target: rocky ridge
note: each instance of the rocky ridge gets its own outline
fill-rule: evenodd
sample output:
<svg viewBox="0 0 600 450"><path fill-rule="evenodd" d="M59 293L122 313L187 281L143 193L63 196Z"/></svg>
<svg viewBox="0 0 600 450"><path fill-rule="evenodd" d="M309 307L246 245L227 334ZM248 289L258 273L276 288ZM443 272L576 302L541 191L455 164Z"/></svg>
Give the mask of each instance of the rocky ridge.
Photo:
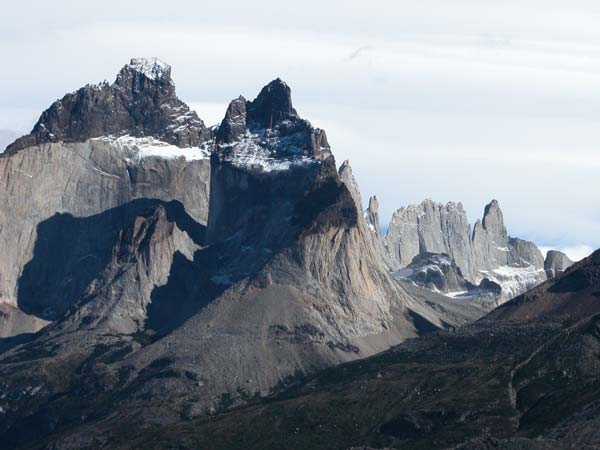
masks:
<svg viewBox="0 0 600 450"><path fill-rule="evenodd" d="M544 268L546 271L548 279L559 276L568 268L574 264L574 263L567 255L562 252L555 250L550 250L547 254L544 264Z"/></svg>
<svg viewBox="0 0 600 450"><path fill-rule="evenodd" d="M486 205L482 219L476 222L472 231L461 203L451 202L445 205L426 200L419 205L413 205L397 210L392 217L385 239L385 244L389 257L397 262L399 268L405 267L412 263L413 259L425 253L448 254L460 269L465 279L474 284L478 284L485 278L502 286L503 291L499 301L506 301L546 280L551 272L545 265L553 265L550 260L545 261L540 251L533 243L509 236L505 226L502 212L496 199ZM562 268L568 262L551 255L557 266Z"/></svg>
<svg viewBox="0 0 600 450"><path fill-rule="evenodd" d="M31 133L18 139L7 147L6 152L12 153L25 148L46 143L58 143L82 142L88 139L103 136L122 136L128 134L135 137L154 137L164 142L182 147L196 147L211 137L211 133L192 110L176 96L174 84L171 77L171 67L155 58L133 58L130 63L123 67L112 84L105 82L98 84L90 84L56 101L42 114Z"/></svg>

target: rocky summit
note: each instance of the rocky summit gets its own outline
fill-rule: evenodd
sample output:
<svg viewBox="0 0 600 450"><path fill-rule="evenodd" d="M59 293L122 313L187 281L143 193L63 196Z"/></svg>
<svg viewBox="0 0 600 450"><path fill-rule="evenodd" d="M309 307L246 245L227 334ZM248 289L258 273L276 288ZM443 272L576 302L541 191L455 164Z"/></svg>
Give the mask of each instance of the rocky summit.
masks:
<svg viewBox="0 0 600 450"><path fill-rule="evenodd" d="M325 133L300 117L293 107L290 87L279 78L266 85L253 101L238 97L231 102L220 125L210 129L177 97L170 67L154 58L133 60L121 69L113 84L88 85L56 101L44 112L30 134L16 140L0 157L0 239L3 257L0 262L0 448L118 448L122 425L139 436L157 428L216 414L266 398L323 369L376 354L407 339L472 322L488 310L486 306L446 297L395 279L377 225L377 201L371 201L367 218L362 212L358 188L349 167L338 169Z"/></svg>
<svg viewBox="0 0 600 450"><path fill-rule="evenodd" d="M137 137L154 137L162 141L182 147L194 147L210 138L210 132L194 112L176 96L174 83L171 78L171 67L156 58L135 58L119 72L114 83L91 84L66 95L52 104L41 116L30 134L23 136L7 147L7 152L11 153L29 147L54 142L79 142L102 136L116 136L131 135Z"/></svg>
<svg viewBox="0 0 600 450"><path fill-rule="evenodd" d="M472 231L462 204L451 202L445 205L426 200L419 205L413 205L399 209L393 215L385 239L388 256L394 261L396 269L406 268L417 258L424 254L447 254L460 270L463 277L473 285L479 285L482 281L487 280L501 286L502 290L497 300L500 304L563 272L572 262L562 252L551 251L545 259L535 244L524 240L510 237L504 224L504 218L498 202L494 199L484 209L483 218L474 224Z"/></svg>

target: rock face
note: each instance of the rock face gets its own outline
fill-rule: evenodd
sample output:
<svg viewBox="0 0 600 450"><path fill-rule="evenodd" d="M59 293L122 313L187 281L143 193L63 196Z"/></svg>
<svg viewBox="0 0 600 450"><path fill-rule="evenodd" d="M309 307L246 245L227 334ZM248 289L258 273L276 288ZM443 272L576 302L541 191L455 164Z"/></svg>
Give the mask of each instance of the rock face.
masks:
<svg viewBox="0 0 600 450"><path fill-rule="evenodd" d="M0 268L0 290L11 334L20 332L0 348L0 378L7 401L0 400L1 411L10 411L0 423L0 448L31 445L45 440L74 417L93 417L145 424L176 421L239 405L325 367L371 355L406 339L476 319L484 310L394 280L383 255L381 236L369 227L377 214L373 201L369 221L363 216L351 172L338 173L325 133L298 116L292 105L289 86L278 79L267 85L252 102L239 97L230 104L221 125L212 133L176 98L168 67L153 60L135 60L121 71L115 84L84 88L53 105L42 117L31 134L18 140L0 159L0 241L4 247ZM34 402L18 400L35 385ZM85 447L85 442L76 440L56 447ZM96 436L91 433L80 437L94 447ZM38 426L26 433L31 416Z"/></svg>
<svg viewBox="0 0 600 450"><path fill-rule="evenodd" d="M344 183L351 194L354 201L359 211L362 211L363 207L362 199L358 185L355 179L353 174L352 169L348 160L347 160L342 163L339 169L339 176L342 182Z"/></svg>
<svg viewBox="0 0 600 450"><path fill-rule="evenodd" d="M393 215L387 231L386 240L388 251L391 257L397 260L400 267L404 267L412 261L414 257L422 253L446 253L454 259L467 278L474 279L470 241L470 227L465 212L461 203L449 203L445 205L437 204L430 200L426 200L417 206L413 205L397 210Z"/></svg>
<svg viewBox="0 0 600 450"><path fill-rule="evenodd" d="M485 207L483 219L476 222L471 233L464 209L460 203L437 204L427 199L422 204L399 209L392 217L385 240L389 256L397 261L398 267L406 267L415 256L427 253L445 253L453 259L466 280L478 285L485 278L501 285L503 289L501 301L505 301L538 284L546 279L543 256L538 248L533 243L508 236L498 202L494 200Z"/></svg>
<svg viewBox="0 0 600 450"><path fill-rule="evenodd" d="M488 296L492 303L496 304L501 293L501 286L485 277L479 285L475 285L464 278L461 270L450 256L443 253L439 254L433 253L424 253L416 256L408 266L395 272L394 276L399 279L404 279L424 288L455 296L468 297L475 296Z"/></svg>
<svg viewBox="0 0 600 450"><path fill-rule="evenodd" d="M551 250L547 253L544 265L548 279L556 277L562 274L569 267L575 263L567 257L568 256L562 252L554 250Z"/></svg>
<svg viewBox="0 0 600 450"><path fill-rule="evenodd" d="M368 208L359 219L360 223L369 230L367 234L376 252L380 257L388 270L393 271L398 269L398 265L395 259L389 257L386 250L384 239L381 233L381 229L379 219L378 205L377 198L373 196L369 200ZM340 179L348 189L358 210L362 212L362 200L359 188L352 171L349 161L344 161L339 169L339 175Z"/></svg>
<svg viewBox="0 0 600 450"><path fill-rule="evenodd" d="M370 226L371 230L375 232L377 236L381 236L381 228L378 209L379 208L377 198L373 195L369 200L368 208L367 208L365 216L367 221Z"/></svg>
<svg viewBox="0 0 600 450"><path fill-rule="evenodd" d="M453 292L464 292L472 289L476 286L465 280L460 269L452 258L448 255L444 253L439 254L427 252L417 255L409 265L394 274L396 277L409 280L422 287L432 290L436 290L444 293Z"/></svg>
<svg viewBox="0 0 600 450"><path fill-rule="evenodd" d="M483 219L476 222L473 229L472 244L474 258L477 262L477 266L479 270L491 270L508 264L510 254L508 233L504 225L503 216L497 201L493 200L490 204L486 205L484 212Z"/></svg>
<svg viewBox="0 0 600 450"><path fill-rule="evenodd" d="M30 134L18 139L6 149L10 154L21 149L45 143L67 142L82 142L89 138L112 135L117 136L128 134L138 137L152 136L168 143L180 146L197 146L210 138L210 133L196 114L187 105L177 98L171 76L171 67L155 58L149 59L134 59L120 71L114 84L103 83L96 85L88 85L58 100L44 111Z"/></svg>
<svg viewBox="0 0 600 450"><path fill-rule="evenodd" d="M142 153L147 147L128 140L122 143L101 139L87 139L81 143L51 143L22 150L0 158L0 221L0 239L4 256L0 261L0 302L22 307L26 311L35 313L46 319L54 320L82 293L93 274L103 266L115 235L123 224L128 211L123 206L139 199L159 199L167 202L176 200L199 224L206 224L208 219L210 160L208 156L189 160L184 157L171 158ZM78 219L92 217L105 212L100 221L93 222ZM155 148L177 152L177 147L161 146Z"/></svg>

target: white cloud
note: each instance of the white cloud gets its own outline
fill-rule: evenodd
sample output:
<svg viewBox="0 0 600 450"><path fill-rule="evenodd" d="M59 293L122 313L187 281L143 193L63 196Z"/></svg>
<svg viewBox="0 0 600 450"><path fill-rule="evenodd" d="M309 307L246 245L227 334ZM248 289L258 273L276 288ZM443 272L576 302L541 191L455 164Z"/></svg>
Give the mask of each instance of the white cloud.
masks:
<svg viewBox="0 0 600 450"><path fill-rule="evenodd" d="M540 249L545 256L549 250L557 250L561 251L567 255L572 261L579 261L584 258L590 255L594 251L593 247L586 245L580 245L576 246L562 247L542 246Z"/></svg>

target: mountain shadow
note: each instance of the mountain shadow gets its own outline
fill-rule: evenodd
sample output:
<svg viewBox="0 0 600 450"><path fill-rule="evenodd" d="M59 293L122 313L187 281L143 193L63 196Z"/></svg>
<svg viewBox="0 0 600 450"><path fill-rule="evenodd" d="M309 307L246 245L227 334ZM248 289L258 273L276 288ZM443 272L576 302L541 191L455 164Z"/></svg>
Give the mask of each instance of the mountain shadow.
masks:
<svg viewBox="0 0 600 450"><path fill-rule="evenodd" d="M54 320L61 316L83 293L88 286L108 264L114 244L120 230L131 224L135 217L148 210L163 204L169 221L176 223L179 229L186 232L196 244L202 245L205 237L205 226L198 223L187 214L182 204L178 201L165 202L153 199L139 199L90 217L75 217L70 214L56 214L38 225L37 236L32 259L25 266L21 276L18 281L18 306L23 312L50 320Z"/></svg>

